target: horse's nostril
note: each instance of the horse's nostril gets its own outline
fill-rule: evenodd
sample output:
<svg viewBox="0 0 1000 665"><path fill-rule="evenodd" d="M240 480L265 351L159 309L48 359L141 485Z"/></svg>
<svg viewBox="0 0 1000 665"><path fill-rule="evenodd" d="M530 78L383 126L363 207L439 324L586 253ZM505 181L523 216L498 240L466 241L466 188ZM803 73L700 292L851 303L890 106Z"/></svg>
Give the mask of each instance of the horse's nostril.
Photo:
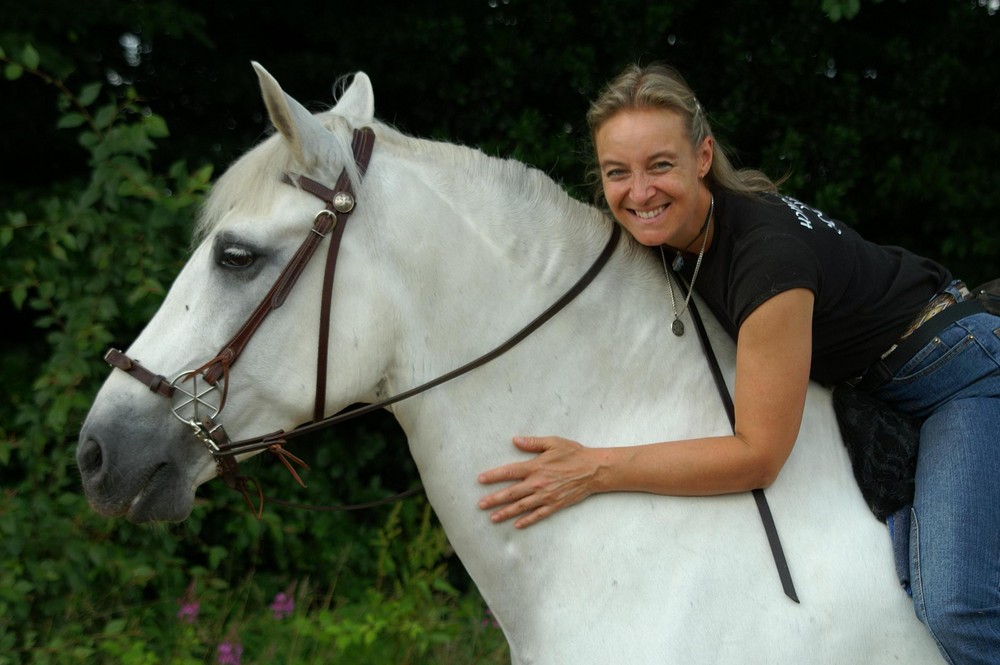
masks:
<svg viewBox="0 0 1000 665"><path fill-rule="evenodd" d="M96 440L88 438L81 445L78 454L78 465L83 476L91 476L100 472L103 464L103 454L101 446Z"/></svg>

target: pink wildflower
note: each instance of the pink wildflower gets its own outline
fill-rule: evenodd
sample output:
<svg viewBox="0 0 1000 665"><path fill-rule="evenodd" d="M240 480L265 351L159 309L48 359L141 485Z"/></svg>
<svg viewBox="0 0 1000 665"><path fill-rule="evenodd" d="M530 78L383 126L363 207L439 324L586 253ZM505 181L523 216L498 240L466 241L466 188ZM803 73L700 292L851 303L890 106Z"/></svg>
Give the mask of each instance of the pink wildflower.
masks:
<svg viewBox="0 0 1000 665"><path fill-rule="evenodd" d="M200 604L195 595L195 583L193 579L186 590L184 595L178 600L180 607L177 613L177 618L187 623L192 624L197 623L200 608Z"/></svg>
<svg viewBox="0 0 1000 665"><path fill-rule="evenodd" d="M275 597L270 606L269 606L275 619L281 620L293 614L295 606L294 599L290 593L279 592Z"/></svg>
<svg viewBox="0 0 1000 665"><path fill-rule="evenodd" d="M228 641L220 643L217 648L217 661L218 665L240 665L243 650L242 645L235 639L231 642Z"/></svg>
<svg viewBox="0 0 1000 665"><path fill-rule="evenodd" d="M481 625L482 627L486 627L491 626L494 628L499 628L499 624L493 614L491 609L487 608L486 613L487 617L482 620Z"/></svg>
<svg viewBox="0 0 1000 665"><path fill-rule="evenodd" d="M190 602L188 603L182 603L180 608L177 613L177 617L186 623L193 624L197 623L200 608L200 604L197 602Z"/></svg>

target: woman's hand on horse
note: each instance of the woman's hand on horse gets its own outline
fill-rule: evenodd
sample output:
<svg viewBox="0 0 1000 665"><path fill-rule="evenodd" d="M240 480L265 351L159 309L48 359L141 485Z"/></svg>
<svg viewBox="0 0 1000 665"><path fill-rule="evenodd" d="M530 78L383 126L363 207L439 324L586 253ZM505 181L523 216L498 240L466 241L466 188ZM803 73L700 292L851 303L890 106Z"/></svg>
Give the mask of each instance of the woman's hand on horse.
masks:
<svg viewBox="0 0 1000 665"><path fill-rule="evenodd" d="M496 523L519 517L513 525L517 528L528 527L560 510L581 501L597 491L596 476L601 467L599 451L560 437L549 436L545 437L514 437L514 445L523 451L538 454L530 460L508 464L482 473L477 479L483 484L511 482L507 487L481 499L478 505L483 510L499 509L491 513L491 520Z"/></svg>

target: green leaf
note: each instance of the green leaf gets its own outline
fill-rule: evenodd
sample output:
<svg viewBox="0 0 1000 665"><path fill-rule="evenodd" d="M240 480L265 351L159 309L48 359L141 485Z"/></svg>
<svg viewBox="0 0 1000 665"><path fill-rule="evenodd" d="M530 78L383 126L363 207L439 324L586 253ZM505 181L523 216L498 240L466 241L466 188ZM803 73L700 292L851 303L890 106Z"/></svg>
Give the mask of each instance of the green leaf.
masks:
<svg viewBox="0 0 1000 665"><path fill-rule="evenodd" d="M26 68L36 70L40 63L40 56L37 50L30 44L28 44L23 48L21 55L21 60Z"/></svg>
<svg viewBox="0 0 1000 665"><path fill-rule="evenodd" d="M213 171L213 166L211 164L200 167L192 176L192 180L201 184L208 183L211 178Z"/></svg>
<svg viewBox="0 0 1000 665"><path fill-rule="evenodd" d="M71 653L73 658L76 662L87 662L94 653L94 649L86 646L77 646L72 649Z"/></svg>
<svg viewBox="0 0 1000 665"><path fill-rule="evenodd" d="M144 119L144 126L149 136L155 138L164 138L169 136L169 132L165 119L158 115L152 115Z"/></svg>
<svg viewBox="0 0 1000 665"><path fill-rule="evenodd" d="M86 119L84 115L79 113L68 113L60 118L56 125L58 129L67 129L79 127L85 123Z"/></svg>
<svg viewBox="0 0 1000 665"><path fill-rule="evenodd" d="M5 68L4 72L6 80L13 81L19 79L23 74L23 68L21 65L14 63L9 63Z"/></svg>
<svg viewBox="0 0 1000 665"><path fill-rule="evenodd" d="M80 135L78 139L81 146L88 149L94 148L100 142L100 137L96 134L92 132L85 132Z"/></svg>
<svg viewBox="0 0 1000 665"><path fill-rule="evenodd" d="M98 110L95 116L94 123L98 129L105 129L113 123L117 115L117 108L113 105L107 105Z"/></svg>
<svg viewBox="0 0 1000 665"><path fill-rule="evenodd" d="M8 220L11 226L15 228L20 228L26 226L28 222L27 219L27 215L22 211L8 212Z"/></svg>
<svg viewBox="0 0 1000 665"><path fill-rule="evenodd" d="M61 236L59 240L62 245L67 249L71 251L76 251L79 249L79 245L77 239L75 235L71 233L66 233Z"/></svg>
<svg viewBox="0 0 1000 665"><path fill-rule="evenodd" d="M219 546L212 546L209 550L209 563L210 569L215 570L225 560L229 553L227 549Z"/></svg>
<svg viewBox="0 0 1000 665"><path fill-rule="evenodd" d="M116 619L109 622L106 626L104 631L106 635L114 635L122 633L126 626L126 620L122 619Z"/></svg>
<svg viewBox="0 0 1000 665"><path fill-rule="evenodd" d="M23 285L17 285L11 289L11 298L17 310L21 310L27 297L27 288Z"/></svg>
<svg viewBox="0 0 1000 665"><path fill-rule="evenodd" d="M53 257L57 260L61 262L65 262L69 259L65 250L61 245L54 244L50 246L50 252Z"/></svg>
<svg viewBox="0 0 1000 665"><path fill-rule="evenodd" d="M80 105L84 106L88 106L95 101L102 87L102 83L92 83L83 87L77 100Z"/></svg>
<svg viewBox="0 0 1000 665"><path fill-rule="evenodd" d="M843 18L850 19L854 18L860 12L860 0L823 0L821 6L822 10L826 13L831 21L837 22Z"/></svg>

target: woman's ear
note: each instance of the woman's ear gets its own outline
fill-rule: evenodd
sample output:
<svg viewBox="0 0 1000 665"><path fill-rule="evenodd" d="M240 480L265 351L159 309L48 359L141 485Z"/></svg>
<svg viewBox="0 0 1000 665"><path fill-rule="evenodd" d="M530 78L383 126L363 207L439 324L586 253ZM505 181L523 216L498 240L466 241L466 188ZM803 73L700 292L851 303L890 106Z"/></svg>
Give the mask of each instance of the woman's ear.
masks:
<svg viewBox="0 0 1000 665"><path fill-rule="evenodd" d="M713 161L714 151L714 138L711 136L706 136L703 140L696 152L699 167L698 171L699 177L704 178L710 172Z"/></svg>

